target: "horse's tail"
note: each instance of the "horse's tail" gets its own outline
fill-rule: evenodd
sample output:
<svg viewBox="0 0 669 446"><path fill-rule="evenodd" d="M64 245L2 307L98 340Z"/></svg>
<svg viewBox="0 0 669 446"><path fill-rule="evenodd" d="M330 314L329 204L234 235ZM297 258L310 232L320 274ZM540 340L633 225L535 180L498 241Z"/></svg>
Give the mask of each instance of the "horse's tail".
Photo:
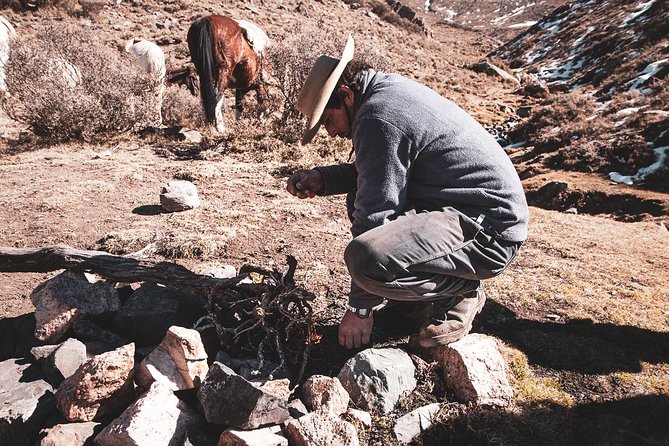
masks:
<svg viewBox="0 0 669 446"><path fill-rule="evenodd" d="M193 23L189 30L187 39L191 53L191 58L199 75L200 90L205 116L208 123L215 123L216 92L214 84L215 76L214 77L215 61L212 30L209 18L203 18Z"/></svg>

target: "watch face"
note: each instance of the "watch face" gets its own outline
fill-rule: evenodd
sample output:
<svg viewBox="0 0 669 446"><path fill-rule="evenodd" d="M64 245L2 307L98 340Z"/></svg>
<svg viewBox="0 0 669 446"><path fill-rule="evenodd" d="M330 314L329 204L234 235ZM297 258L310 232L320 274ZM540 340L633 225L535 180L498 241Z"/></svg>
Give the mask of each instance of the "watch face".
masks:
<svg viewBox="0 0 669 446"><path fill-rule="evenodd" d="M356 308L352 306L349 306L348 309L353 313L360 318L366 318L370 316L371 316L372 311L371 309L363 308Z"/></svg>
<svg viewBox="0 0 669 446"><path fill-rule="evenodd" d="M370 316L370 309L360 308L356 310L356 315L361 318L366 318Z"/></svg>

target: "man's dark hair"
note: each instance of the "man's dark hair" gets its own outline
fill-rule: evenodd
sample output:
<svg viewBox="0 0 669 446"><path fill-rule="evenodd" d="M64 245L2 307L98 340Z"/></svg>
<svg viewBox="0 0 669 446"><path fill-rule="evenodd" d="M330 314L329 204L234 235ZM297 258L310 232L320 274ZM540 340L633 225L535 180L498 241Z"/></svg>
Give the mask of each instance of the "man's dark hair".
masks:
<svg viewBox="0 0 669 446"><path fill-rule="evenodd" d="M348 86L353 92L355 96L362 90L362 78L366 71L372 68L370 64L360 59L353 59L347 66L337 82L336 86L325 107L325 109L331 109L341 107L344 102L338 92L339 87L343 85Z"/></svg>

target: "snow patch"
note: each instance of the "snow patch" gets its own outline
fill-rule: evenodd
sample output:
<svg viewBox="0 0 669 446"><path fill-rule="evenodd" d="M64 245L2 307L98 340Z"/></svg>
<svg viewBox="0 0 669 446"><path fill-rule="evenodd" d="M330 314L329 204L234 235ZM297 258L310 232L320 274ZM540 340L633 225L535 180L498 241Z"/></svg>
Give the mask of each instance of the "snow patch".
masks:
<svg viewBox="0 0 669 446"><path fill-rule="evenodd" d="M528 21L526 22L518 23L516 24L508 25L508 28L513 29L524 28L528 28L536 24L538 22L536 21Z"/></svg>
<svg viewBox="0 0 669 446"><path fill-rule="evenodd" d="M655 0L648 0L650 1L640 3L635 11L627 16L626 16L621 25L619 25L620 28L627 27L639 17L647 12L650 7L655 3Z"/></svg>
<svg viewBox="0 0 669 446"><path fill-rule="evenodd" d="M634 175L626 176L616 172L608 173L611 180L617 183L621 183L631 185L635 182L641 181L658 171L665 169L665 163L668 157L669 146L664 146L653 149L656 155L656 162L646 167L640 168Z"/></svg>
<svg viewBox="0 0 669 446"><path fill-rule="evenodd" d="M635 79L633 83L628 90L630 92L638 90L645 94L650 89L641 89L640 87L645 83L661 69L669 60L669 58L665 58L649 64L645 68L643 72Z"/></svg>
<svg viewBox="0 0 669 446"><path fill-rule="evenodd" d="M535 5L534 1L533 3L528 4L524 6L521 6L512 10L512 12L506 15L499 17L496 18L492 20L491 21L492 24L497 25L501 24L505 22L509 19L518 15L522 14L525 9L527 8Z"/></svg>

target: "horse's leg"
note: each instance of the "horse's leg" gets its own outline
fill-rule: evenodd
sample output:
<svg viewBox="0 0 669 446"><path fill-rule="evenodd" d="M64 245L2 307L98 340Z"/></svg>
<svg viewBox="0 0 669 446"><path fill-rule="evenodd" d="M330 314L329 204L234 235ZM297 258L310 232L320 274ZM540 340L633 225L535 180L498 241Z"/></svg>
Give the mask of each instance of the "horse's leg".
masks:
<svg viewBox="0 0 669 446"><path fill-rule="evenodd" d="M266 109L265 99L266 99L268 94L268 90L265 84L260 82L253 88L255 89L258 105L258 118L260 121L264 121Z"/></svg>
<svg viewBox="0 0 669 446"><path fill-rule="evenodd" d="M163 123L162 110L162 105L165 87L164 81L160 79L160 82L157 94L157 109L158 123L158 127L162 127Z"/></svg>
<svg viewBox="0 0 669 446"><path fill-rule="evenodd" d="M225 133L224 114L224 94L225 90L228 86L229 82L232 77L233 67L230 67L227 62L220 67L219 73L217 95L217 103L215 108L216 126L216 130L220 133Z"/></svg>
<svg viewBox="0 0 669 446"><path fill-rule="evenodd" d="M235 93L235 116L238 121L241 117L243 110L243 106L242 101L248 90L244 89L237 89Z"/></svg>
<svg viewBox="0 0 669 446"><path fill-rule="evenodd" d="M215 122L216 130L220 133L225 133L224 115L223 110L225 99L223 92L219 92L217 101L215 109Z"/></svg>

